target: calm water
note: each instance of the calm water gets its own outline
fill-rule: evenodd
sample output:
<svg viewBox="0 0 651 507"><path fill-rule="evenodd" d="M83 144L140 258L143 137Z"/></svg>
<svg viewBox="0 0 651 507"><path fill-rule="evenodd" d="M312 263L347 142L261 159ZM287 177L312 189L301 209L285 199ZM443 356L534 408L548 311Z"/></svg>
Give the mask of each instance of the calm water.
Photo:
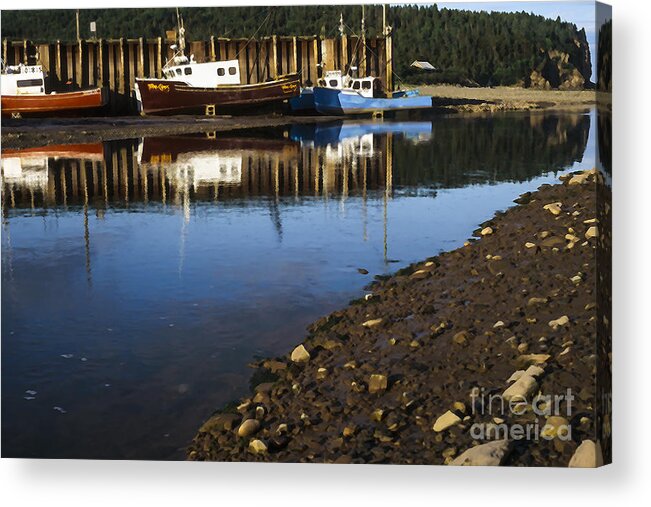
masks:
<svg viewBox="0 0 651 507"><path fill-rule="evenodd" d="M403 123L358 122L251 132L237 135L171 137L3 153L2 304L2 450L4 456L106 458L183 458L183 450L203 420L216 408L247 393L251 371L246 364L258 357L281 355L302 339L307 324L359 296L373 277L461 244L481 222L510 205L518 194L554 180L559 171L595 166L591 114L508 114L491 118L449 118ZM366 268L371 274L359 275L357 268Z"/></svg>

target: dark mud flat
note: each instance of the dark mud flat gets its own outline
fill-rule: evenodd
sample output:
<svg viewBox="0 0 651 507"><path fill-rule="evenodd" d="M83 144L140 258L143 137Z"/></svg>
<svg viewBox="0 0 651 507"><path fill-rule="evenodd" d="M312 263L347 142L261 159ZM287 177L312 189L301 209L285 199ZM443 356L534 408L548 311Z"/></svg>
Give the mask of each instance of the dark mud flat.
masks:
<svg viewBox="0 0 651 507"><path fill-rule="evenodd" d="M597 315L596 262L602 223L608 223L609 208L602 205L598 217L597 173L590 171L518 198L519 205L497 215L475 231L480 240L470 240L465 246L411 266L369 287L370 295L313 323L304 342L287 356L261 361L252 380L253 394L213 415L200 429L187 453L190 460L426 464L497 464L517 466L564 466L601 461L601 451L591 443L607 436L610 421L600 419L596 407ZM517 414L487 401L490 394L507 397L518 391L529 403L518 404ZM556 410L542 396L566 395L569 388L573 397L570 410L562 400ZM505 437L500 431L517 427L528 428L528 438ZM542 415L531 409L534 396L541 402ZM576 452L583 440L591 441ZM482 427L486 437L477 436Z"/></svg>
<svg viewBox="0 0 651 507"><path fill-rule="evenodd" d="M2 119L2 147L6 149L18 149L56 144L88 143L149 136L161 136L208 132L223 132L254 128L279 127L291 124L332 121L333 117L317 116L285 116L268 114L259 116L237 116L196 117L186 116L158 117L125 117L50 119Z"/></svg>

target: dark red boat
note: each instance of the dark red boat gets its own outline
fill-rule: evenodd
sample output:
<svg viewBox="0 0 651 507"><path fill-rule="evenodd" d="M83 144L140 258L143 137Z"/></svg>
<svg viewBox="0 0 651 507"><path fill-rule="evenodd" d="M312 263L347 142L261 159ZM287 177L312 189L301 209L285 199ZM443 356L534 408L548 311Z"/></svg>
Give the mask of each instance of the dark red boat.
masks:
<svg viewBox="0 0 651 507"><path fill-rule="evenodd" d="M86 90L56 93L46 93L44 85L44 73L40 65L20 65L8 67L2 74L1 113L3 117L50 116L60 116L89 115L101 112L108 101L108 96L103 89L97 88Z"/></svg>
<svg viewBox="0 0 651 507"><path fill-rule="evenodd" d="M258 108L263 105L285 101L300 94L300 77L296 74L291 74L266 82L246 85L236 84L220 84L213 86L196 86L187 82L167 79L137 79L137 91L141 104L141 110L143 114L165 115L184 114L207 115L231 114ZM216 70L220 64L226 64L230 62L212 62L208 63L188 65L194 72L197 67L208 65Z"/></svg>

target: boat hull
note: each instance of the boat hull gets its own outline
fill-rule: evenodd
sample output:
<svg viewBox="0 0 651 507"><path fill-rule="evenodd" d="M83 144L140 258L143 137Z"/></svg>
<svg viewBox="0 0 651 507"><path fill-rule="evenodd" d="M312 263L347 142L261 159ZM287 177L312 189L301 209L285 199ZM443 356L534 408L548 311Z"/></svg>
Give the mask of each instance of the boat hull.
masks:
<svg viewBox="0 0 651 507"><path fill-rule="evenodd" d="M304 88L299 95L290 99L289 102L292 113L312 113L316 111L315 106L313 88Z"/></svg>
<svg viewBox="0 0 651 507"><path fill-rule="evenodd" d="M105 89L97 88L93 89L71 92L53 93L41 95L1 95L1 111L2 117L18 117L39 116L43 117L72 116L87 116L100 113L108 102L108 96Z"/></svg>
<svg viewBox="0 0 651 507"><path fill-rule="evenodd" d="M212 88L205 88L193 87L178 81L158 79L138 79L137 83L142 107L142 113L148 115L174 115L181 114L204 115L234 114L266 105L285 101L300 94L300 77L294 74L281 77L277 80L254 84L244 85L223 85Z"/></svg>
<svg viewBox="0 0 651 507"><path fill-rule="evenodd" d="M377 112L424 109L432 108L432 98L429 96L411 96L403 95L398 97L388 98L368 98L357 94L342 92L341 90L318 87L314 87L314 96L315 108L319 113L329 115L348 115L371 114Z"/></svg>

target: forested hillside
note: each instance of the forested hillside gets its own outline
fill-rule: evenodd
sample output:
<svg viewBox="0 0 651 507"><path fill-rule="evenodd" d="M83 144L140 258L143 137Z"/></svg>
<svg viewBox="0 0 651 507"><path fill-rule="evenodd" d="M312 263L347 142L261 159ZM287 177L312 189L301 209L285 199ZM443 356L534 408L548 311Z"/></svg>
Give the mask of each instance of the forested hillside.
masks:
<svg viewBox="0 0 651 507"><path fill-rule="evenodd" d="M590 55L585 33L573 24L524 13L494 13L439 9L435 6L404 6L389 7L389 24L393 26L395 70L398 77L411 82L444 82L476 83L482 85L508 85L519 84L544 87L582 87L591 77ZM361 22L361 6L286 6L278 7L183 8L188 40L200 40L212 35L226 37L245 37L271 35L337 35L339 18L342 13L349 33L359 33ZM80 11L81 38L89 37L89 21L97 20L97 36L104 38L131 37L157 37L175 26L175 9L98 9ZM2 37L39 41L72 40L76 39L75 12L71 10L52 10L48 11L2 11ZM382 6L366 6L367 35L382 33ZM437 72L426 72L410 68L411 62L417 59L430 61L437 68Z"/></svg>

